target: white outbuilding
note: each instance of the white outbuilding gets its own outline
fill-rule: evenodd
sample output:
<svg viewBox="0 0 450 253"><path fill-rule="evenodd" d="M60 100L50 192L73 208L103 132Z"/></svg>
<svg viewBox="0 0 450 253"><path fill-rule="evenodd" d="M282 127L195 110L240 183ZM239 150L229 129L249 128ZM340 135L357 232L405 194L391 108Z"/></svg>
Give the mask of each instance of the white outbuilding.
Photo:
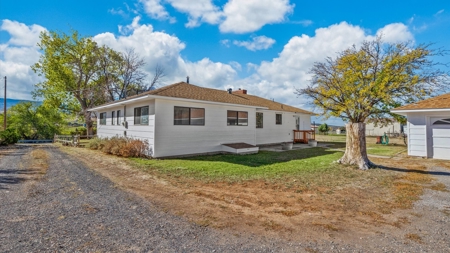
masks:
<svg viewBox="0 0 450 253"><path fill-rule="evenodd" d="M408 136L408 155L413 156L417 156L440 159L450 160L450 93L446 94L393 109L391 112L408 117L407 118L407 128L406 133Z"/></svg>

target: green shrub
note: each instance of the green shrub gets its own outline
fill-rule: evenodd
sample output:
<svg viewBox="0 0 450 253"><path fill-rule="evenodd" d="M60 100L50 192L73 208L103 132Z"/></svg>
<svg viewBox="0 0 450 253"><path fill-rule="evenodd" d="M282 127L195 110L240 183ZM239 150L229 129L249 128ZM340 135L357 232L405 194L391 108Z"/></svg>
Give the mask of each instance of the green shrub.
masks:
<svg viewBox="0 0 450 253"><path fill-rule="evenodd" d="M0 144L12 144L17 143L17 142L20 138L19 134L14 130L16 129L8 128L5 130L0 132Z"/></svg>
<svg viewBox="0 0 450 253"><path fill-rule="evenodd" d="M88 148L93 150L97 150L99 149L99 145L101 141L101 139L99 138L94 138L90 140L89 141L87 145Z"/></svg>

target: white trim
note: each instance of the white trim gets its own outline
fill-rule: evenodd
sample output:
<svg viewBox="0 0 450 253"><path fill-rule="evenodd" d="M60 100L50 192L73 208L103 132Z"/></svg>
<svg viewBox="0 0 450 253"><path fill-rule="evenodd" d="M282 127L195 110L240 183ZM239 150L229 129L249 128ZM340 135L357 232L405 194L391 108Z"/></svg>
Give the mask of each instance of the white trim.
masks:
<svg viewBox="0 0 450 253"><path fill-rule="evenodd" d="M442 109L418 109L400 110L391 110L392 113L394 113L406 116L406 113L415 112L444 112L449 111L450 113L450 108L444 108Z"/></svg>
<svg viewBox="0 0 450 253"><path fill-rule="evenodd" d="M95 107L94 107L87 111L97 111L97 112L101 109L118 106L119 105L123 105L130 104L132 102L139 100L146 99L144 98L149 98L148 94L147 96L144 96L127 100L120 101L114 102L110 104L103 105Z"/></svg>
<svg viewBox="0 0 450 253"><path fill-rule="evenodd" d="M129 104L134 101L141 100L147 98L159 99L164 100L171 100L189 102L208 104L222 105L233 106L243 107L248 108L265 109L269 110L268 107L246 105L229 103L217 102L202 100L189 99L181 98L171 97L152 95L146 95L144 96L127 100L119 101L109 104L92 108L88 111L97 111L100 109L108 108L110 107L114 107L118 105L122 105Z"/></svg>

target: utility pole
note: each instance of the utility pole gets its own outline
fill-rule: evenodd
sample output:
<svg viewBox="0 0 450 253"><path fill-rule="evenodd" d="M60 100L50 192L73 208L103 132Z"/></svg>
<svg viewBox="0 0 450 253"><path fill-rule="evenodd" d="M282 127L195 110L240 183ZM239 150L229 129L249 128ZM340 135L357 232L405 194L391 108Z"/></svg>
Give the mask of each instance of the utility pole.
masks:
<svg viewBox="0 0 450 253"><path fill-rule="evenodd" d="M7 89L7 78L5 75L4 80L4 113L3 117L4 115L4 120L3 124L4 129L2 130L6 130L7 124L6 116L7 108L6 110L7 102L6 103L7 95L6 93Z"/></svg>

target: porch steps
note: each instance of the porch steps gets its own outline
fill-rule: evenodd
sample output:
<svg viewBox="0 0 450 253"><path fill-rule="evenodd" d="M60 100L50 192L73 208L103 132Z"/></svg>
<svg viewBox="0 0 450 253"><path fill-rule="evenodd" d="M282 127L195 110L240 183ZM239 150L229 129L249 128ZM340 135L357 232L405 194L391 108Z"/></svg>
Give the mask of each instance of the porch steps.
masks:
<svg viewBox="0 0 450 253"><path fill-rule="evenodd" d="M259 147L250 144L244 143L225 143L227 144L222 144L222 150L225 152L236 154L251 154L258 153L259 149Z"/></svg>

